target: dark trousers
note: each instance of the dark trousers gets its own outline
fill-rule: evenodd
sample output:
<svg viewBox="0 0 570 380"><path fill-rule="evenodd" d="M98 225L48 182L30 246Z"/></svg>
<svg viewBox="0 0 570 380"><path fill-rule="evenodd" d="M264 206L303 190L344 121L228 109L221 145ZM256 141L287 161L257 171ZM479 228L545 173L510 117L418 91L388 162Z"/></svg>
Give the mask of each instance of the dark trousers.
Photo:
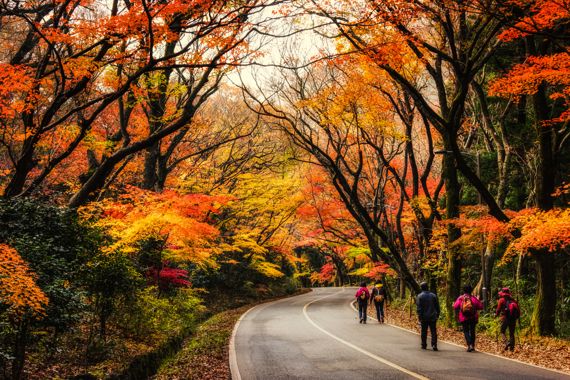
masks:
<svg viewBox="0 0 570 380"><path fill-rule="evenodd" d="M505 346L507 347L507 343L511 349L514 349L515 341L515 334L516 320L512 321L505 318L502 322L501 327L501 332ZM509 332L509 338L507 341L506 332L507 328Z"/></svg>
<svg viewBox="0 0 570 380"><path fill-rule="evenodd" d="M358 303L359 319L362 321L366 321L367 319L367 306L368 306L367 302L364 302L358 301Z"/></svg>
<svg viewBox="0 0 570 380"><path fill-rule="evenodd" d="M374 301L375 306L376 310L377 318L379 322L382 322L384 318L384 302L378 302Z"/></svg>
<svg viewBox="0 0 570 380"><path fill-rule="evenodd" d="M469 346L473 346L475 345L476 333L476 327L477 321L475 320L467 320L462 323L463 329L463 331L467 345Z"/></svg>
<svg viewBox="0 0 570 380"><path fill-rule="evenodd" d="M437 345L437 332L436 325L437 321L421 321L421 344L423 348L427 347L427 333L428 327L429 327L431 338L431 343L432 347L436 347Z"/></svg>

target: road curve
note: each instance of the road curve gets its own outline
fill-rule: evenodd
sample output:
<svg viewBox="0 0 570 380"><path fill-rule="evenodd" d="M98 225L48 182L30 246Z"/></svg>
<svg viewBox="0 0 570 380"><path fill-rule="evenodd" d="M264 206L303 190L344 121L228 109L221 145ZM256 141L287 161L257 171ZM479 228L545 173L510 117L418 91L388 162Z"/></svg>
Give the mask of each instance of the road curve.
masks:
<svg viewBox="0 0 570 380"><path fill-rule="evenodd" d="M466 353L462 348L442 342L438 344L440 351L421 350L418 335L385 324L381 325L376 323L360 324L354 311L350 306L355 290L351 288L317 288L313 292L257 306L245 313L236 326L230 344L230 363L233 380L324 379L328 380L345 379L493 379L570 379L569 375L532 366L481 353Z"/></svg>

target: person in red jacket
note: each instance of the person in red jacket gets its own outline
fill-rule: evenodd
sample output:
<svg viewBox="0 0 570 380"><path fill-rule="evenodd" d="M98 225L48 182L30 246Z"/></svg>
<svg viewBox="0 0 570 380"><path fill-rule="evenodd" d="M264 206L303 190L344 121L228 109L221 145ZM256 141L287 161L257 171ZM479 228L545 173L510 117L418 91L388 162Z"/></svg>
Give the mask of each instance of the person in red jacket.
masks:
<svg viewBox="0 0 570 380"><path fill-rule="evenodd" d="M510 290L508 287L504 287L498 294L500 298L499 299L495 315L500 317L502 322L501 325L501 334L505 345L504 350L508 349L512 351L514 350L515 340L515 329L517 320L520 314L518 303L512 298ZM507 328L509 331L509 338L507 341L506 332Z"/></svg>
<svg viewBox="0 0 570 380"><path fill-rule="evenodd" d="M473 289L471 285L465 285L463 289L464 290L464 294L458 297L453 306L454 309L459 311L459 321L462 325L465 338L468 347L466 351L470 352L475 351L476 325L478 322L478 310L482 310L483 306L479 299L471 294Z"/></svg>
<svg viewBox="0 0 570 380"><path fill-rule="evenodd" d="M359 323L363 323L366 324L367 316L367 312L368 300L370 299L370 295L366 282L360 283L360 287L355 294L358 304L359 317L360 319Z"/></svg>

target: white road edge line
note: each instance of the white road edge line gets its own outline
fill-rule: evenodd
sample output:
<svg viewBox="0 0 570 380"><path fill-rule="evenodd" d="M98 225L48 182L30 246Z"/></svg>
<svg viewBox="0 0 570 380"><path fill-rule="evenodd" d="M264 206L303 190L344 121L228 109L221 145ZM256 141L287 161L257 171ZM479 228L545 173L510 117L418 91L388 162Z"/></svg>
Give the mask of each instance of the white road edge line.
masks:
<svg viewBox="0 0 570 380"><path fill-rule="evenodd" d="M377 361L396 369L409 375L415 378L425 380L429 380L429 378L409 370L398 365L372 353L361 348L339 337L338 337L319 326L310 318L307 312L308 307L313 303L337 294L341 292L337 292L317 299L310 302L305 305L303 309L303 313L305 317L311 324L322 332L336 340L355 350L364 354Z"/></svg>
<svg viewBox="0 0 570 380"><path fill-rule="evenodd" d="M483 351L476 351L479 353L518 363L544 370L545 370L568 376L570 375L563 371L549 368L530 363L524 362L517 359L510 358L495 354L490 353ZM416 335L420 335L418 332L389 323L384 323L390 326ZM445 340L439 339L437 340L461 348L465 348L465 346L460 345L456 343ZM349 305L353 310L357 311L355 304L356 301L351 301ZM369 315L368 317L377 321L377 318L373 317Z"/></svg>
<svg viewBox="0 0 570 380"><path fill-rule="evenodd" d="M233 380L241 380L241 374L240 374L237 362L237 357L235 347L235 337L240 323L245 317L248 313L260 305L256 305L249 309L244 313L239 318L234 326L230 340L229 345L229 359L231 378Z"/></svg>
<svg viewBox="0 0 570 380"><path fill-rule="evenodd" d="M287 300L293 297L287 297L278 300L261 304L256 305L252 307L242 314L235 324L230 338L229 345L229 359L231 379L234 380L242 380L241 376L237 362L237 356L235 346L235 339L239 325L246 315L256 308L264 308L276 303L278 303ZM312 293L310 292L305 294Z"/></svg>

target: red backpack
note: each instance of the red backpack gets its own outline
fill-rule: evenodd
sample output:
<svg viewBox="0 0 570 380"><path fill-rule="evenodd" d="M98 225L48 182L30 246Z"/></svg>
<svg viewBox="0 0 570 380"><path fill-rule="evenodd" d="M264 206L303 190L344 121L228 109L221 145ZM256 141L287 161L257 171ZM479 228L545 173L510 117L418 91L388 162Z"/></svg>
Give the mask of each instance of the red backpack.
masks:
<svg viewBox="0 0 570 380"><path fill-rule="evenodd" d="M518 303L513 299L505 299L505 303L504 310L505 315L508 320L516 320L520 318L520 309Z"/></svg>

